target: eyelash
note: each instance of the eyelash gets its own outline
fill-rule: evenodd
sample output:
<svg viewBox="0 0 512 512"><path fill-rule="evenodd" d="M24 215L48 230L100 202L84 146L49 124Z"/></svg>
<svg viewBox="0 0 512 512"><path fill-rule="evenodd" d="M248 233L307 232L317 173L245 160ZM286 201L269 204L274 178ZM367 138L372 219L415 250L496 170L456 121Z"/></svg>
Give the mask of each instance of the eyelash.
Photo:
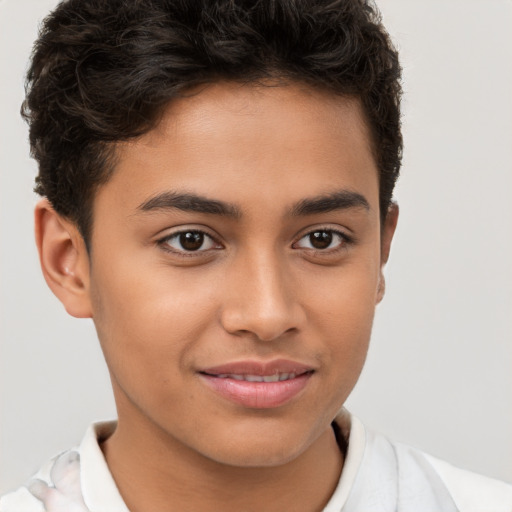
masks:
<svg viewBox="0 0 512 512"><path fill-rule="evenodd" d="M312 236L313 234L318 233L328 233L333 236L337 236L340 238L340 242L337 247L324 249L306 248L311 251L316 255L332 255L337 253L342 250L346 249L346 246L354 243L354 239L343 232L339 230L331 228L318 228L305 233L296 243L292 244L295 245L302 240Z"/></svg>
<svg viewBox="0 0 512 512"><path fill-rule="evenodd" d="M184 247L182 250L171 248L169 242L174 239L178 239L182 235L191 233L203 236L202 246L207 238L214 244L220 246L221 244L209 233L200 229L186 229L168 235L158 240L157 243L163 250L179 257L197 257L203 255L209 251L216 250L223 247L218 247L199 250L186 250ZM298 241L293 243L292 248L302 240L313 235L315 233L328 233L332 235L338 236L341 240L338 247L322 249L317 249L313 247L304 249L311 251L316 255L327 255L334 254L346 248L347 245L354 243L354 239L343 232L332 228L317 228L306 233L299 238Z"/></svg>
<svg viewBox="0 0 512 512"><path fill-rule="evenodd" d="M212 235L200 229L185 229L168 235L158 240L157 243L164 251L171 253L180 257L196 257L205 253L211 250L216 250L219 248L214 248L203 250L187 250L183 248L182 250L171 248L169 242L174 239L178 239L182 235L191 233L201 235L203 236L203 241L201 245L203 245L205 241L209 239L214 245L221 245Z"/></svg>

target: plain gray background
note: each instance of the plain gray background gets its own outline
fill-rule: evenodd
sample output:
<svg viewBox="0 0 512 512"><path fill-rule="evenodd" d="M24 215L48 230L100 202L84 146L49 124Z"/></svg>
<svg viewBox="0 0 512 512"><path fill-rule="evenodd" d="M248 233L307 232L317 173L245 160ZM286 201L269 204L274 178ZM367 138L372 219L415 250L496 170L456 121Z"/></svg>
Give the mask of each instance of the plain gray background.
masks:
<svg viewBox="0 0 512 512"><path fill-rule="evenodd" d="M380 0L384 21L401 52L405 78L404 131L406 148L401 179L396 194L402 213L387 273L387 295L378 311L367 366L348 404L368 425L460 466L512 482L512 114L512 2L508 0ZM0 123L1 262L0 429L0 493L17 486L52 455L79 442L89 422L115 416L108 377L91 321L69 318L46 287L39 270L32 234L32 211L36 198L31 192L36 165L28 157L27 130L17 114L23 95L23 74L39 20L57 2L53 0L0 0L0 62L1 66Z"/></svg>

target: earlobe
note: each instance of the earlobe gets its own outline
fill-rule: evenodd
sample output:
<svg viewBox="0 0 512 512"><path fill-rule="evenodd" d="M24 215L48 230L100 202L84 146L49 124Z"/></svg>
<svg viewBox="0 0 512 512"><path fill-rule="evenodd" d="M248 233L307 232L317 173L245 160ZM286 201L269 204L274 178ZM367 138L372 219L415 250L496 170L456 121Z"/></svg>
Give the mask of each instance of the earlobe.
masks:
<svg viewBox="0 0 512 512"><path fill-rule="evenodd" d="M378 284L377 293L376 304L380 303L382 300L385 294L385 277L383 271L383 267L381 267L379 275L379 280Z"/></svg>
<svg viewBox="0 0 512 512"><path fill-rule="evenodd" d="M390 206L382 228L381 237L381 257L379 279L377 290L377 294L376 303L379 303L383 299L385 292L385 277L383 272L385 264L388 262L391 246L391 245L398 221L399 212L399 208L397 203L392 202Z"/></svg>
<svg viewBox="0 0 512 512"><path fill-rule="evenodd" d="M61 302L70 315L80 318L87 318L92 317L92 312L89 293L89 257L82 237L74 224L61 216L55 211L47 199L42 199L35 208L35 232L41 267L45 280L52 291Z"/></svg>

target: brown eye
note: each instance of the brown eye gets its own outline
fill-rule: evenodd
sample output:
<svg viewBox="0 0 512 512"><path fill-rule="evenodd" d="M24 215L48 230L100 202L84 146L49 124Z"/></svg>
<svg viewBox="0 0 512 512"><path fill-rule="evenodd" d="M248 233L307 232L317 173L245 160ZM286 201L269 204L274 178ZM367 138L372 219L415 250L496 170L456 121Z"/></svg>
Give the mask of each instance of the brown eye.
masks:
<svg viewBox="0 0 512 512"><path fill-rule="evenodd" d="M309 237L312 248L313 247L316 249L324 249L328 248L331 244L333 239L333 233L326 231L317 231L310 234Z"/></svg>
<svg viewBox="0 0 512 512"><path fill-rule="evenodd" d="M340 248L350 242L349 238L339 231L327 229L318 229L307 234L300 239L294 246L294 248L309 249L320 251L335 250Z"/></svg>
<svg viewBox="0 0 512 512"><path fill-rule="evenodd" d="M211 249L218 248L218 245L208 234L201 231L192 230L188 231L184 231L173 234L159 242L163 245L168 246L169 249L175 252L181 253L200 252L204 252Z"/></svg>
<svg viewBox="0 0 512 512"><path fill-rule="evenodd" d="M204 242L204 234L199 232L188 232L179 234L179 242L182 248L188 251L195 251L199 250L202 246Z"/></svg>

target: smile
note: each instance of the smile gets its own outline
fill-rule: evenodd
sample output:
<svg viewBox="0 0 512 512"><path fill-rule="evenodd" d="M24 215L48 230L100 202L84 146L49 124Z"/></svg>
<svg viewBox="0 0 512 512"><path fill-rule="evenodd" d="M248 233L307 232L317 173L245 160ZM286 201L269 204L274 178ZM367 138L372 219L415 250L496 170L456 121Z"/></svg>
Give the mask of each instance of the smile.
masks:
<svg viewBox="0 0 512 512"><path fill-rule="evenodd" d="M277 373L273 375L252 375L248 374L244 375L236 374L223 374L213 375L219 378L226 378L233 379L238 381L257 382L272 382L285 381L293 379L297 377L297 374L292 372L293 373Z"/></svg>
<svg viewBox="0 0 512 512"><path fill-rule="evenodd" d="M314 373L314 369L296 362L284 360L277 360L272 362L264 363L251 361L231 363L203 370L199 372L200 377L207 387L217 395L233 403L247 408L268 409L282 406L290 402L299 395L305 389Z"/></svg>

